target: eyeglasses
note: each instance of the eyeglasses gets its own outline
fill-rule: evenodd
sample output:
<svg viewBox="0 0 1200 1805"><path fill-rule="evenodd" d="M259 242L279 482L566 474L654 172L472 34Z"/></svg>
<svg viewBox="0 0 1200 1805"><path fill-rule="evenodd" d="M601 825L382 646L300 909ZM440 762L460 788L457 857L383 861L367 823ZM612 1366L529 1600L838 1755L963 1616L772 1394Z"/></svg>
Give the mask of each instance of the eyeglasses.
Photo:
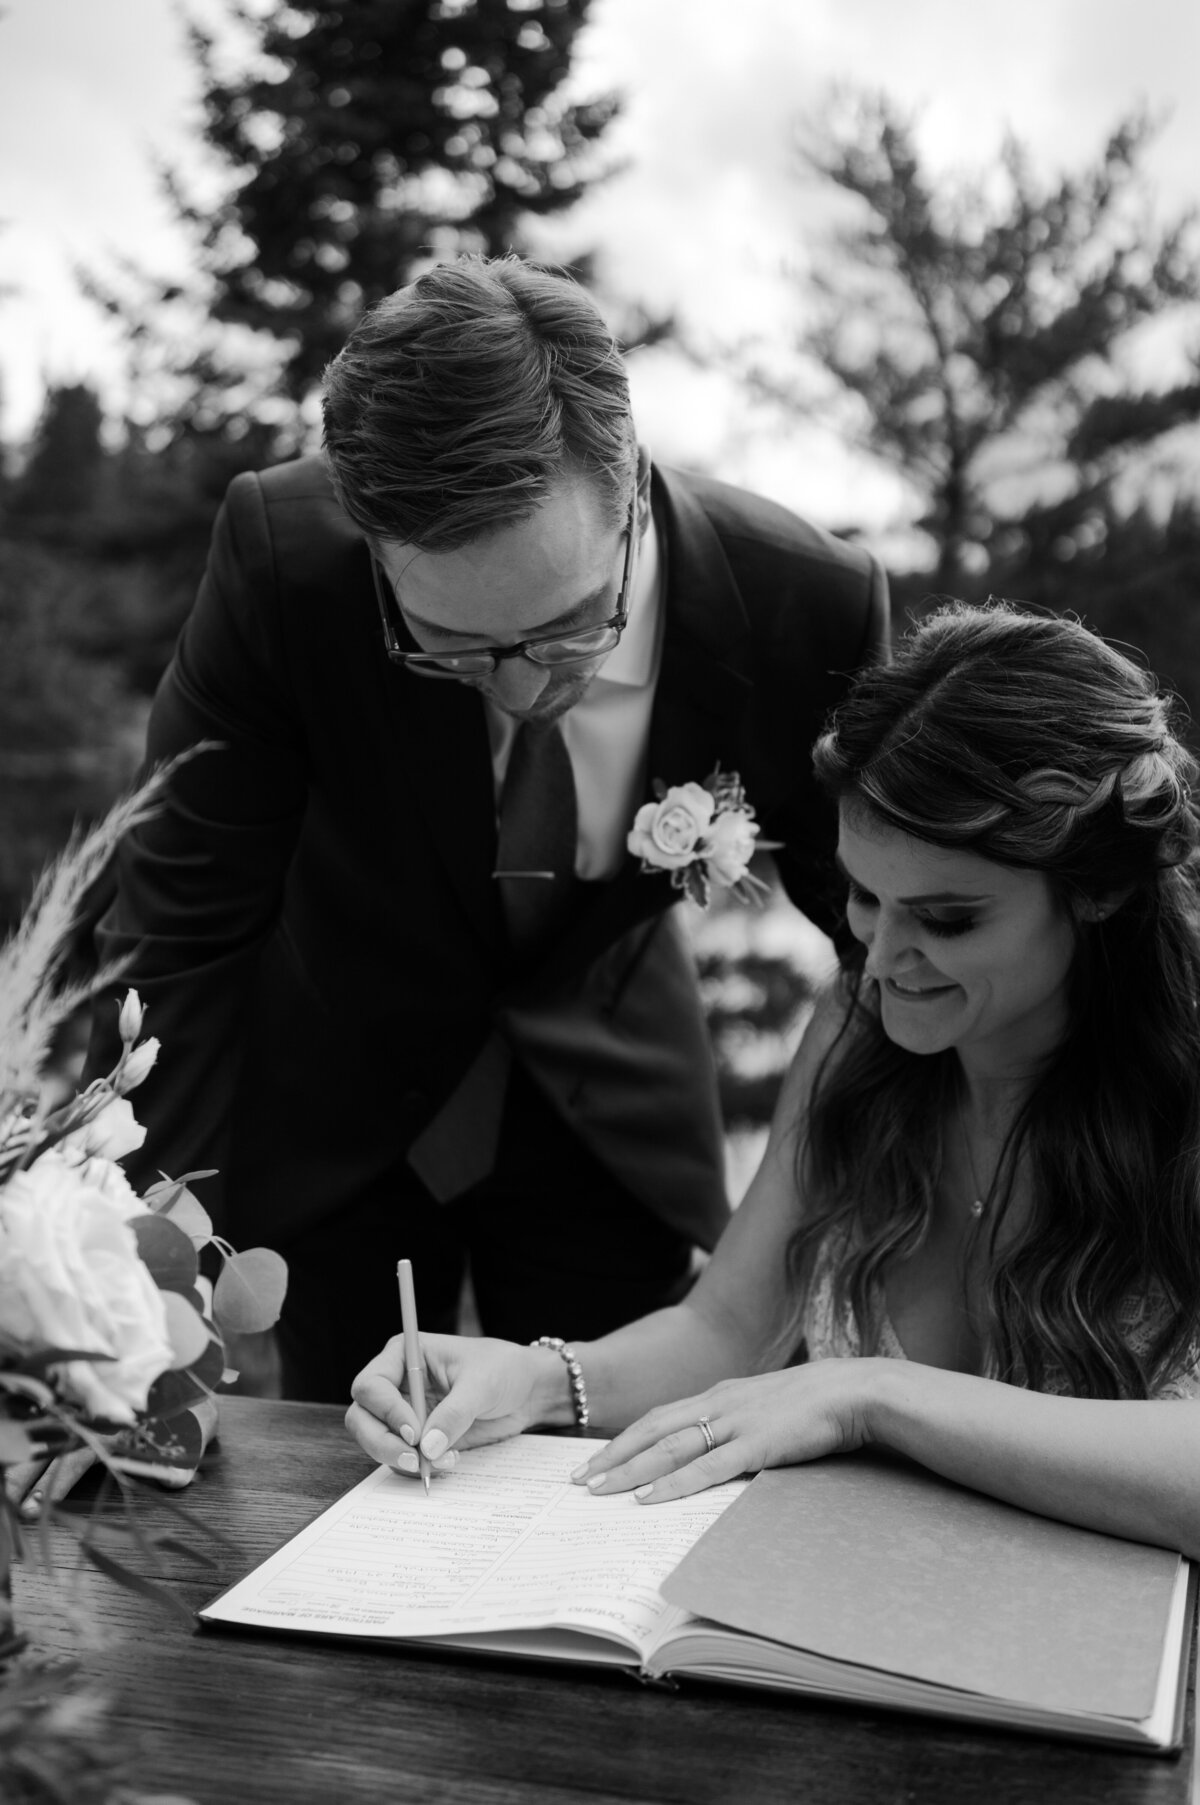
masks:
<svg viewBox="0 0 1200 1805"><path fill-rule="evenodd" d="M537 666L557 668L585 663L616 648L627 623L629 590L635 539L636 496L631 503L626 532L622 577L615 614L594 626L565 633L527 639L508 647L485 646L470 648L451 654L407 651L400 642L393 615L403 616L402 606L376 559L372 555L372 571L388 660L423 676L438 679L460 679L491 675L503 660L521 656Z"/></svg>

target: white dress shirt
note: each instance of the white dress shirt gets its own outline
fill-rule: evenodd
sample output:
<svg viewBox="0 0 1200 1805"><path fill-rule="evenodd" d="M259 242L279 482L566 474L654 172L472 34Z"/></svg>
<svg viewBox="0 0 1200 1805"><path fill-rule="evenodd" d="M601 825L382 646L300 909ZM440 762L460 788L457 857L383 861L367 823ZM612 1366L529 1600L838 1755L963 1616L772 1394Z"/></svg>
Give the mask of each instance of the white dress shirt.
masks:
<svg viewBox="0 0 1200 1805"><path fill-rule="evenodd" d="M665 577L663 549L652 514L638 549L626 625L620 642L607 657L580 700L562 717L562 730L575 777L578 828L575 876L592 881L614 876L625 855L626 837L644 793L650 721L661 656ZM518 723L485 699L496 796L498 801Z"/></svg>

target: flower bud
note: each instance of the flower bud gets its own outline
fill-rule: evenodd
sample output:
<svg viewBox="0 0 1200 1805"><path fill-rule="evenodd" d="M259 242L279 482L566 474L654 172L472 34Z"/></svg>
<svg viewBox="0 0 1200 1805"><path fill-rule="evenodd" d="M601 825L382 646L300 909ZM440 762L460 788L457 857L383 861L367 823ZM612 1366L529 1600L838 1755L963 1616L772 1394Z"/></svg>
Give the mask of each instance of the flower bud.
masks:
<svg viewBox="0 0 1200 1805"><path fill-rule="evenodd" d="M144 1013L137 990L132 988L127 993L119 1013L118 1027L122 1041L127 1045L132 1045L138 1038L142 1029Z"/></svg>
<svg viewBox="0 0 1200 1805"><path fill-rule="evenodd" d="M116 1087L120 1095L124 1095L142 1083L153 1067L157 1058L160 1044L158 1038L150 1038L133 1050L116 1076Z"/></svg>

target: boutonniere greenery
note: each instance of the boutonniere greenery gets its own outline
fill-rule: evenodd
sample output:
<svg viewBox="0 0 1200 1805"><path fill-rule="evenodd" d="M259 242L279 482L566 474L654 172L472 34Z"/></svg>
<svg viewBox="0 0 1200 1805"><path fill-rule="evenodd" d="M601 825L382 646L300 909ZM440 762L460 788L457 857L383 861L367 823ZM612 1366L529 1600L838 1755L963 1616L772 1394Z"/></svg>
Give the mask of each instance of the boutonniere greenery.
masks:
<svg viewBox="0 0 1200 1805"><path fill-rule="evenodd" d="M737 772L721 772L719 765L703 783L690 782L670 787L656 780L653 785L655 800L640 807L627 838L628 851L640 859L643 872L668 872L673 886L701 907L708 907L713 886L726 890L743 902L761 902L769 887L749 871L755 852L776 849L781 843L761 840L759 828Z"/></svg>

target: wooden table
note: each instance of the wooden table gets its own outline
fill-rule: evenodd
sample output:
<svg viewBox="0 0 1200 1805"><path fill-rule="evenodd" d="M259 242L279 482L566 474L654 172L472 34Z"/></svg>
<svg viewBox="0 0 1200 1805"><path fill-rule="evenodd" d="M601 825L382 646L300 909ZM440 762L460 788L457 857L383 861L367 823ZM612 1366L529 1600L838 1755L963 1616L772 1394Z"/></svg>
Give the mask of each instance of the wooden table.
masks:
<svg viewBox="0 0 1200 1805"><path fill-rule="evenodd" d="M116 1716L143 1750L136 1780L147 1791L176 1791L204 1805L357 1805L358 1801L460 1805L604 1805L608 1802L852 1805L1193 1805L1192 1722L1182 1757L1162 1759L728 1689L652 1690L620 1673L189 1628L99 1576L87 1580L89 1602L110 1638L107 1648L81 1651L82 1672L116 1695ZM236 1550L210 1544L217 1566L205 1571L180 1554L172 1570L175 1586L191 1607L204 1603L297 1530L368 1470L332 1406L224 1399L217 1456L183 1499L191 1511L236 1542ZM43 1652L76 1650L57 1584L21 1567L16 1582L18 1620Z"/></svg>

